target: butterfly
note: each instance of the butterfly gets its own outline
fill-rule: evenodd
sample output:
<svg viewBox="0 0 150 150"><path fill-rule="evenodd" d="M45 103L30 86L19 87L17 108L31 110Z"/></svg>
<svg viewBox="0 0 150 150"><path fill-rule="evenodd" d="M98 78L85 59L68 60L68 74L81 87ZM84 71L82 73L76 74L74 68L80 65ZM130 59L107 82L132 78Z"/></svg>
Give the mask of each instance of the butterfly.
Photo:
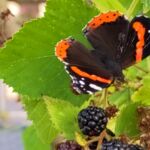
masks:
<svg viewBox="0 0 150 150"><path fill-rule="evenodd" d="M64 39L57 43L55 50L55 54L59 60L63 62L66 70L69 74L71 78L71 86L74 91L79 94L92 94L98 91L108 87L116 80L119 81L124 81L124 76L122 70L134 64L139 62L143 59L150 55L150 18L143 16L138 16L134 18L130 21L122 14L117 11L111 11L106 13L102 13L95 17L87 24L83 30L84 35L90 43L93 48L90 50L83 45L83 44L76 40L71 38Z"/></svg>

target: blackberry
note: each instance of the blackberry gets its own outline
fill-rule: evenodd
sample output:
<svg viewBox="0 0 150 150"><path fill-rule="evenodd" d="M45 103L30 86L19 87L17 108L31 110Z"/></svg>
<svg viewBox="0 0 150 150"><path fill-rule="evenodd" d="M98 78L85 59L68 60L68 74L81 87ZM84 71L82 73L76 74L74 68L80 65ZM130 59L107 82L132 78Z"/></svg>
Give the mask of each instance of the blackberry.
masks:
<svg viewBox="0 0 150 150"><path fill-rule="evenodd" d="M92 106L90 106L85 109L81 110L78 115L78 121L79 127L84 135L92 136L96 136L100 135L100 134L106 127L107 121L108 121L106 116L106 112L101 108L96 107Z"/></svg>
<svg viewBox="0 0 150 150"><path fill-rule="evenodd" d="M103 142L102 147L102 149L100 150L144 150L141 146L137 145L129 144L127 144L119 140L115 139L114 140L108 141Z"/></svg>
<svg viewBox="0 0 150 150"><path fill-rule="evenodd" d="M74 141L68 141L58 144L56 149L59 150L83 150L83 149L79 144Z"/></svg>
<svg viewBox="0 0 150 150"><path fill-rule="evenodd" d="M107 141L103 142L101 150L131 150L128 148L128 144L123 143L122 141L118 140L114 139L116 140Z"/></svg>
<svg viewBox="0 0 150 150"><path fill-rule="evenodd" d="M96 142L98 141L94 142L89 145L89 149L92 150L96 150L97 148L98 142Z"/></svg>
<svg viewBox="0 0 150 150"><path fill-rule="evenodd" d="M144 150L144 148L139 145L135 145L131 144L129 146L130 150Z"/></svg>

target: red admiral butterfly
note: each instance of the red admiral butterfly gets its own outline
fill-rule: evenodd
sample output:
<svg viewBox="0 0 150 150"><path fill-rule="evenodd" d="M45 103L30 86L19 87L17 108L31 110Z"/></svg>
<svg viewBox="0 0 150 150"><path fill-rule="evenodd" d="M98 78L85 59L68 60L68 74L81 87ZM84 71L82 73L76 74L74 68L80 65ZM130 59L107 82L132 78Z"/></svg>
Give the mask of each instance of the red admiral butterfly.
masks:
<svg viewBox="0 0 150 150"><path fill-rule="evenodd" d="M121 14L118 12L109 12L107 13L101 14L93 18L87 25L83 30L84 34L88 40L91 44L93 48L92 50L88 50L83 44L71 38L66 39L59 42L56 46L56 50L55 54L65 65L66 70L69 74L72 79L72 88L78 93L92 94L93 93L109 86L115 80L123 81L124 76L123 75L122 70L140 61L149 55L150 55L150 18L143 16L136 17L130 22Z"/></svg>

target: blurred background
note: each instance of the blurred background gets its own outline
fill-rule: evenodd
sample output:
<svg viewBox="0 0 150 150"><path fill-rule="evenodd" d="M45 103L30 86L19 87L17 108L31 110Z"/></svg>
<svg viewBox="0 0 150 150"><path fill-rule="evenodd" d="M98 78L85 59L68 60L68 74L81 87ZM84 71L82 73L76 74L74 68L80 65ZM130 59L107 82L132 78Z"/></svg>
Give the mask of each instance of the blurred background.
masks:
<svg viewBox="0 0 150 150"><path fill-rule="evenodd" d="M31 124L31 122L27 120L27 116L25 111L24 113L23 107L20 103L20 99L18 94L13 91L13 89L4 83L3 80L0 80L0 150L23 150L22 133L25 127ZM45 6L45 0L0 0L0 47L3 47L5 42L6 41L12 38L13 34L14 34L22 27L24 23L30 20L35 18L44 16Z"/></svg>

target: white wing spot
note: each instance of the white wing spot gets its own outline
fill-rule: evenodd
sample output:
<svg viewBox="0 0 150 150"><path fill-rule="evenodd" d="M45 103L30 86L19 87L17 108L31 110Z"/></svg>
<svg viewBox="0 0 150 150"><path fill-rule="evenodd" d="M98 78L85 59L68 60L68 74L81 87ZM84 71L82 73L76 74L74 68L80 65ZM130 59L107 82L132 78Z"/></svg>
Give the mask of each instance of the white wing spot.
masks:
<svg viewBox="0 0 150 150"><path fill-rule="evenodd" d="M78 84L78 81L77 80L73 80L73 83Z"/></svg>
<svg viewBox="0 0 150 150"><path fill-rule="evenodd" d="M85 87L83 86L85 85L80 85L81 88Z"/></svg>
<svg viewBox="0 0 150 150"><path fill-rule="evenodd" d="M72 80L75 79L74 76L70 75L70 76Z"/></svg>
<svg viewBox="0 0 150 150"><path fill-rule="evenodd" d="M94 84L89 84L90 87L96 90L102 90L102 88Z"/></svg>
<svg viewBox="0 0 150 150"><path fill-rule="evenodd" d="M150 33L150 30L148 30L148 33Z"/></svg>
<svg viewBox="0 0 150 150"><path fill-rule="evenodd" d="M79 80L79 82L81 85L85 85L85 82L81 80Z"/></svg>
<svg viewBox="0 0 150 150"><path fill-rule="evenodd" d="M65 71L69 74L70 74L68 70Z"/></svg>
<svg viewBox="0 0 150 150"><path fill-rule="evenodd" d="M93 94L93 92L88 90L86 92L89 94Z"/></svg>
<svg viewBox="0 0 150 150"><path fill-rule="evenodd" d="M73 87L73 88L76 92L80 94L81 92L79 88L77 87Z"/></svg>

